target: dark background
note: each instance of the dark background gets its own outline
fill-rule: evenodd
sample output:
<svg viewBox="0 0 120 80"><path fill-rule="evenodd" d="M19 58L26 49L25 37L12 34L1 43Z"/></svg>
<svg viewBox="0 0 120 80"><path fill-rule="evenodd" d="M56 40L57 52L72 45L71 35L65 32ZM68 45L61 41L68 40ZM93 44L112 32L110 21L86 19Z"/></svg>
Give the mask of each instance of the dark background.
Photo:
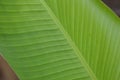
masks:
<svg viewBox="0 0 120 80"><path fill-rule="evenodd" d="M103 0L103 2L109 6L120 18L120 0Z"/></svg>

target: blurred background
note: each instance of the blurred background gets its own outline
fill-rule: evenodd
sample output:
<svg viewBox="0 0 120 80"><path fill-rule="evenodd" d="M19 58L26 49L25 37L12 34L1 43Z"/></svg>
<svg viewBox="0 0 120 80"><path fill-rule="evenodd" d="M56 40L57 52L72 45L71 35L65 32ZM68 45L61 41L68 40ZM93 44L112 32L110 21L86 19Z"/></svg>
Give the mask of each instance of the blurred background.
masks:
<svg viewBox="0 0 120 80"><path fill-rule="evenodd" d="M120 18L120 0L103 0L103 2L109 6Z"/></svg>

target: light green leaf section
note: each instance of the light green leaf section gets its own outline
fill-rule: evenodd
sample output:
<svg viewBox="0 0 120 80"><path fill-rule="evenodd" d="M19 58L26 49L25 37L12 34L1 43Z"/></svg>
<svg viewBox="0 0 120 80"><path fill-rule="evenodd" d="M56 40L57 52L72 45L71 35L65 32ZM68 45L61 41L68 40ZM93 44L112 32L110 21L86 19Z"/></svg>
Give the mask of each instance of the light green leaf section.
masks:
<svg viewBox="0 0 120 80"><path fill-rule="evenodd" d="M86 62L82 56L77 54L81 54L68 35L67 32L64 31L63 27L59 21L51 11L43 0L10 0L12 1L6 0L1 0L0 3L0 51L5 59L6 59L12 68L16 73L20 79L21 80L97 80L93 73Z"/></svg>
<svg viewBox="0 0 120 80"><path fill-rule="evenodd" d="M8 62L17 74L21 80L120 80L120 41L120 24L119 20L112 11L107 8L103 3L97 0L0 0L0 51L4 57Z"/></svg>
<svg viewBox="0 0 120 80"><path fill-rule="evenodd" d="M66 31L67 32L68 32L71 37L73 42L74 42L81 52L83 54L84 58L87 62L96 76L98 80L120 80L120 19L109 9L99 0L46 0L46 1L55 14L57 16L61 23L64 27Z"/></svg>

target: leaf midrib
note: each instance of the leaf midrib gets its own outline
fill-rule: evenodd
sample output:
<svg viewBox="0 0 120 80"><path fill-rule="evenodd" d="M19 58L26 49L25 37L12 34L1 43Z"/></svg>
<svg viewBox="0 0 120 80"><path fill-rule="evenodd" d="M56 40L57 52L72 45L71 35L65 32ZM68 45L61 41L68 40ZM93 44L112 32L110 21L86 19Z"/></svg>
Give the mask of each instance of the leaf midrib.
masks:
<svg viewBox="0 0 120 80"><path fill-rule="evenodd" d="M63 34L70 45L75 52L79 59L83 65L85 69L88 73L89 75L92 79L93 80L98 80L94 73L91 69L89 65L88 65L86 61L82 55L82 54L78 48L76 46L72 40L69 35L64 29L63 25L60 23L59 19L57 19L57 18L47 4L44 0L41 0L41 2L48 12L48 14L52 17L53 21L57 24L55 25L58 25L58 27Z"/></svg>

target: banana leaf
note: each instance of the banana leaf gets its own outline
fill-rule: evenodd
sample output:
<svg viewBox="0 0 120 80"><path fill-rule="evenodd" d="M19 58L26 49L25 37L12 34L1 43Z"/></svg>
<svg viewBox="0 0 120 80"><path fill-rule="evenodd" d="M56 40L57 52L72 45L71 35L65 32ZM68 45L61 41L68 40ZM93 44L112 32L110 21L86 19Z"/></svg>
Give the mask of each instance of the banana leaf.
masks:
<svg viewBox="0 0 120 80"><path fill-rule="evenodd" d="M18 76L20 80L120 80L120 20L102 1L98 0L0 0L0 53L5 59Z"/></svg>

